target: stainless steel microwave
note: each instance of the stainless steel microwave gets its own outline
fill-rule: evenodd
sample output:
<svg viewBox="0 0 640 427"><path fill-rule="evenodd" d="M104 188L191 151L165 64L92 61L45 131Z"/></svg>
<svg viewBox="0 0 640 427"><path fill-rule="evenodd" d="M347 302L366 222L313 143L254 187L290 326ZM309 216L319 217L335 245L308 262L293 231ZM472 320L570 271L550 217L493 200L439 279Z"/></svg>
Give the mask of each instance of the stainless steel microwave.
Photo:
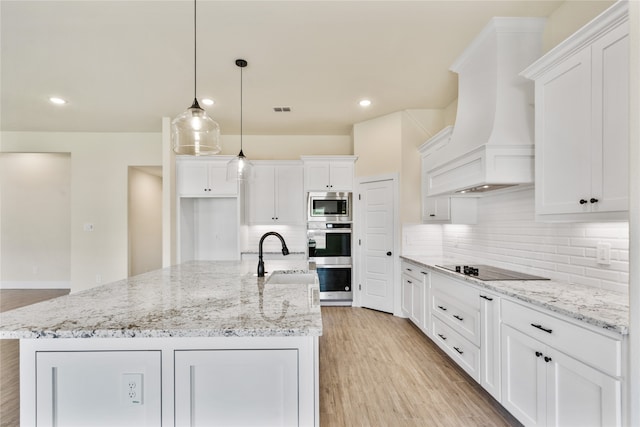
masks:
<svg viewBox="0 0 640 427"><path fill-rule="evenodd" d="M352 192L309 192L307 208L308 216L308 221L344 222L348 222L352 221Z"/></svg>

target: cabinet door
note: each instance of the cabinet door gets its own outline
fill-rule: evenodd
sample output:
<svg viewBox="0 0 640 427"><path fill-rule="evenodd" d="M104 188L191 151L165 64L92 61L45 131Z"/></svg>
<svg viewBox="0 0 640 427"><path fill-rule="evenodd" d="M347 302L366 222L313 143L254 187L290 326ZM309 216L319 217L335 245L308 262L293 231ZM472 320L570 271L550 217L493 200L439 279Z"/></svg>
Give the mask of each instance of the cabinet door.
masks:
<svg viewBox="0 0 640 427"><path fill-rule="evenodd" d="M503 324L501 329L502 335L501 357L502 371L502 405L521 422L528 426L544 426L546 422L546 367L542 356L545 346L536 340L508 326Z"/></svg>
<svg viewBox="0 0 640 427"><path fill-rule="evenodd" d="M38 426L161 426L161 351L38 351L36 355L36 414ZM130 392L125 374L138 374L139 382ZM127 399L129 392L137 394L139 403L133 403Z"/></svg>
<svg viewBox="0 0 640 427"><path fill-rule="evenodd" d="M411 309L411 319L419 328L423 329L425 325L424 308L425 310L425 287L423 281L418 281L412 280L413 282L412 306Z"/></svg>
<svg viewBox="0 0 640 427"><path fill-rule="evenodd" d="M412 305L413 297L413 280L410 276L402 275L402 295L401 308L404 315L411 318L413 303Z"/></svg>
<svg viewBox="0 0 640 427"><path fill-rule="evenodd" d="M590 211L589 203L580 204L580 200L589 201L591 192L591 101L591 60L590 49L586 48L569 58L535 82L536 110L535 116L536 124L536 214L577 213Z"/></svg>
<svg viewBox="0 0 640 427"><path fill-rule="evenodd" d="M249 223L254 224L273 224L276 218L275 201L275 170L274 166L260 165L253 165L253 176L249 185L249 189L248 193L249 199L248 203Z"/></svg>
<svg viewBox="0 0 640 427"><path fill-rule="evenodd" d="M299 400L298 379L298 352L295 348L280 350L235 350L175 351L175 420L176 426L241 426L287 426L298 425ZM247 402L250 402L251 410L247 410Z"/></svg>
<svg viewBox="0 0 640 427"><path fill-rule="evenodd" d="M567 426L621 426L621 382L560 352L548 349L545 353L547 369L547 425L560 427Z"/></svg>
<svg viewBox="0 0 640 427"><path fill-rule="evenodd" d="M335 162L330 165L329 187L331 191L352 191L353 187L353 164L345 162Z"/></svg>
<svg viewBox="0 0 640 427"><path fill-rule="evenodd" d="M277 223L295 225L304 223L304 211L305 205L303 184L304 174L303 166L276 166L275 181L276 192L275 197L275 215Z"/></svg>
<svg viewBox="0 0 640 427"><path fill-rule="evenodd" d="M307 191L330 191L330 167L328 162L311 162L305 164L305 185Z"/></svg>
<svg viewBox="0 0 640 427"><path fill-rule="evenodd" d="M593 67L593 118L592 122L594 127L592 144L592 191L590 197L599 200L591 205L594 212L622 211L628 210L628 174L629 130L629 46L628 25L626 22L599 39L592 45Z"/></svg>
<svg viewBox="0 0 640 427"><path fill-rule="evenodd" d="M208 167L205 163L199 162L200 163L179 164L177 174L177 191L179 195L188 196L205 196L209 194L208 171Z"/></svg>
<svg viewBox="0 0 640 427"><path fill-rule="evenodd" d="M496 400L500 401L501 396L500 341L500 300L497 295L481 290L480 295L480 321L481 325L480 333L481 337L480 342L481 355L480 362L480 383L484 389L488 391Z"/></svg>
<svg viewBox="0 0 640 427"><path fill-rule="evenodd" d="M423 216L423 221L427 222L432 221L446 221L450 220L450 201L449 197L445 197L439 198L430 197L424 199Z"/></svg>
<svg viewBox="0 0 640 427"><path fill-rule="evenodd" d="M238 193L237 175L229 176L226 161L224 162L217 162L217 164L209 165L208 169L209 191L210 195L234 195Z"/></svg>

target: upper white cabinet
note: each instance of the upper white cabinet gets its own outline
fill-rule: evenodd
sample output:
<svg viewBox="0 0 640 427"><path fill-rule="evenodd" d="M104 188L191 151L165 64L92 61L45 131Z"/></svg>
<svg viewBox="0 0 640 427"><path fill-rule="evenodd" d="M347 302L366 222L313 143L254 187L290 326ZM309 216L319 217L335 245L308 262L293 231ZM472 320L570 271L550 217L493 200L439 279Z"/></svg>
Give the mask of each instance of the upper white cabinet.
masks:
<svg viewBox="0 0 640 427"><path fill-rule="evenodd" d="M301 156L304 163L304 185L305 191L353 191L354 168L355 156Z"/></svg>
<svg viewBox="0 0 640 427"><path fill-rule="evenodd" d="M540 220L589 220L626 219L628 207L629 83L629 38L627 2L618 2L525 70L522 75L535 81L535 96L536 214Z"/></svg>
<svg viewBox="0 0 640 427"><path fill-rule="evenodd" d="M238 183L236 175L228 176L227 169L227 164L234 157L230 156L216 156L205 158L180 158L176 160L177 170L177 178L176 187L178 196L189 197L229 196L238 194Z"/></svg>
<svg viewBox="0 0 640 427"><path fill-rule="evenodd" d="M291 225L304 223L304 212L303 167L300 161L283 161L279 162L263 161L254 162L252 176L247 187L247 207L248 223L253 224L287 224Z"/></svg>

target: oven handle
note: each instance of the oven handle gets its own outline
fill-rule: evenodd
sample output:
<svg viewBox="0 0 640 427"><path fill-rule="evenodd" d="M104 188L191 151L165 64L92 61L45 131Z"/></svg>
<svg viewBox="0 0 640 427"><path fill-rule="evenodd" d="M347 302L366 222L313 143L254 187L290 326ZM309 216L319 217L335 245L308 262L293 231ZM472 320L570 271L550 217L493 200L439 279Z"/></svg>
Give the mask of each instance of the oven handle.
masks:
<svg viewBox="0 0 640 427"><path fill-rule="evenodd" d="M319 234L317 233L325 234L335 234L339 233L346 234L352 234L352 230L350 229L308 229L308 234Z"/></svg>

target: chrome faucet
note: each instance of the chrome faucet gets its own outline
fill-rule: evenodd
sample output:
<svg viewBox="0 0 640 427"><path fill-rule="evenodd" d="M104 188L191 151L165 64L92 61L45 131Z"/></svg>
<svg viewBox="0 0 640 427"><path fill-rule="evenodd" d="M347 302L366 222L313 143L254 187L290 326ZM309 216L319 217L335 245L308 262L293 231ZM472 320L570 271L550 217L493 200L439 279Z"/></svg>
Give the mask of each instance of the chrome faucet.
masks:
<svg viewBox="0 0 640 427"><path fill-rule="evenodd" d="M275 232L266 232L261 238L259 242L259 260L257 270L257 277L264 277L265 274L263 258L263 242L266 237L271 235L275 236L279 238L282 244L282 254L286 256L290 253L283 238L279 233Z"/></svg>

